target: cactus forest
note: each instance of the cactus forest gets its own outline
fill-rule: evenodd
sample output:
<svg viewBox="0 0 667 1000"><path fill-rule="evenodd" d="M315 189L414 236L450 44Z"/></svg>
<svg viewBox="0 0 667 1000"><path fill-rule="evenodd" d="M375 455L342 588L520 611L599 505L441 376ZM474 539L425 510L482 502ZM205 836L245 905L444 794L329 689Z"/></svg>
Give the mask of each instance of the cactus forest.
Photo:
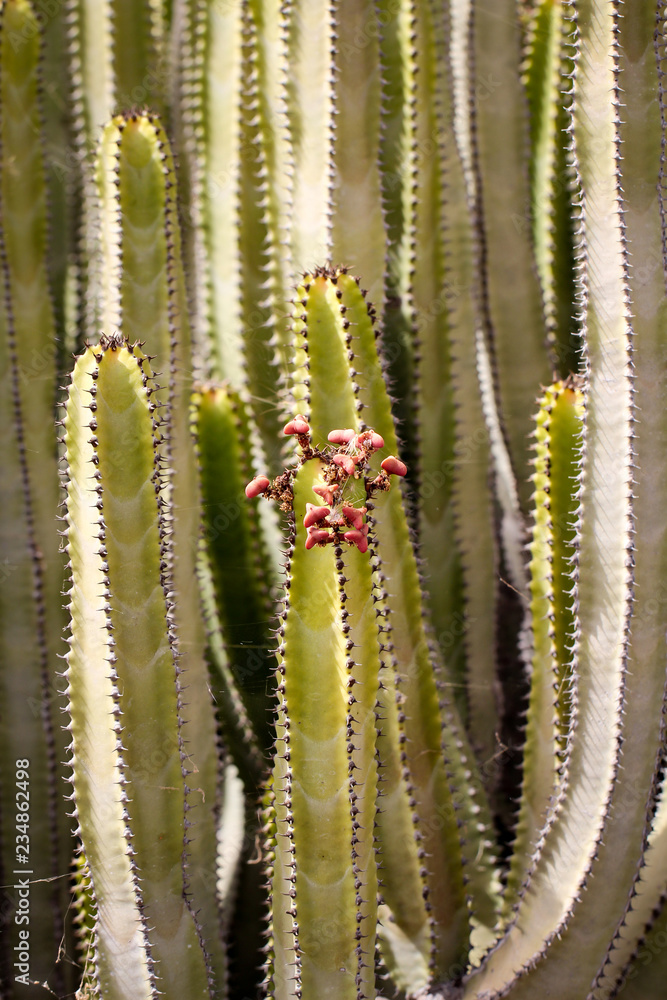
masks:
<svg viewBox="0 0 667 1000"><path fill-rule="evenodd" d="M647 0L0 0L0 825L0 1000L257 1000L661 1000L667 983L667 86L667 2Z"/></svg>

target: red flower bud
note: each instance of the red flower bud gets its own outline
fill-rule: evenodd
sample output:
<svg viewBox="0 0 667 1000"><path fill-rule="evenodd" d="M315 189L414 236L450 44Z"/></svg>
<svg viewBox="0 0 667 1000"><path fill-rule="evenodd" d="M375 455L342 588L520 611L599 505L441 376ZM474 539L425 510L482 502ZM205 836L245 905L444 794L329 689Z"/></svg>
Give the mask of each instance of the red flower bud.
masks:
<svg viewBox="0 0 667 1000"><path fill-rule="evenodd" d="M368 548L368 541L366 536L362 531L356 530L352 530L344 533L344 538L352 544L356 545L360 552L365 552Z"/></svg>
<svg viewBox="0 0 667 1000"><path fill-rule="evenodd" d="M357 436L356 447L370 446L371 450L375 451L384 448L384 439L374 431L368 430Z"/></svg>
<svg viewBox="0 0 667 1000"><path fill-rule="evenodd" d="M366 508L359 509L347 505L343 505L342 512L346 519L353 525L355 529L361 529L363 522L363 515L366 511Z"/></svg>
<svg viewBox="0 0 667 1000"><path fill-rule="evenodd" d="M329 506L316 506L307 502L306 506L307 512L304 519L304 525L307 529L320 522L331 513Z"/></svg>
<svg viewBox="0 0 667 1000"><path fill-rule="evenodd" d="M245 495L249 498L254 498L266 492L270 485L269 479L265 476L258 476L249 482L245 489Z"/></svg>
<svg viewBox="0 0 667 1000"><path fill-rule="evenodd" d="M284 426L284 434L288 436L297 435L305 435L310 433L310 428L308 423L302 415L299 414Z"/></svg>
<svg viewBox="0 0 667 1000"><path fill-rule="evenodd" d="M407 466L397 458L393 456L389 456L381 464L381 468L390 475L395 475L403 477L407 474Z"/></svg>
<svg viewBox="0 0 667 1000"><path fill-rule="evenodd" d="M331 541L332 537L328 531L312 527L308 531L305 545L306 549L310 549L319 544Z"/></svg>
<svg viewBox="0 0 667 1000"><path fill-rule="evenodd" d="M334 492L338 490L338 484L330 484L330 485L321 487L317 486L313 487L313 492L324 499L326 503L330 506L334 503Z"/></svg>
<svg viewBox="0 0 667 1000"><path fill-rule="evenodd" d="M328 435L328 441L338 445L347 445L355 436L355 431L352 429L334 429Z"/></svg>
<svg viewBox="0 0 667 1000"><path fill-rule="evenodd" d="M345 472L349 475L354 475L356 463L353 456L335 454L332 459L335 464L344 469Z"/></svg>

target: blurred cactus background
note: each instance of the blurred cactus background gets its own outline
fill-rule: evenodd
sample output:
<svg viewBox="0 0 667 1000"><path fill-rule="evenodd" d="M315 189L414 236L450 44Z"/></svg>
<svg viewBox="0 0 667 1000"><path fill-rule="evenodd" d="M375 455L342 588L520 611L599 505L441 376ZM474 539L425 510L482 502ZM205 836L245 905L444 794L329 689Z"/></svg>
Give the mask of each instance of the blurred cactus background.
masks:
<svg viewBox="0 0 667 1000"><path fill-rule="evenodd" d="M0 857L0 999L217 1000L501 1000L661 1000L667 975L667 797L665 765L667 654L667 229L665 199L667 4L654 0L0 0Z"/></svg>

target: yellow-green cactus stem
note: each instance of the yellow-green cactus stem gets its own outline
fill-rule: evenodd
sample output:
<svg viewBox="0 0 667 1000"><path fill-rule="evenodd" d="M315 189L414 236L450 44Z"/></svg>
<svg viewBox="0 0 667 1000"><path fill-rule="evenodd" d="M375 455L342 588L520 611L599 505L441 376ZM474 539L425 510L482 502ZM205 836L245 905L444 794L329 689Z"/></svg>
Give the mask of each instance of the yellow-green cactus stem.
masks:
<svg viewBox="0 0 667 1000"><path fill-rule="evenodd" d="M210 997L213 984L196 919L187 895L186 845L190 837L186 795L191 777L183 730L187 709L183 675L176 652L168 526L160 496L163 475L157 443L160 432L152 373L145 355L116 336L90 348L76 361L65 421L68 470L67 541L72 583L70 594L71 633L67 672L75 813L87 863L95 906L95 972L104 997L154 997L157 989L166 997ZM214 811L214 801L202 807Z"/></svg>
<svg viewBox="0 0 667 1000"><path fill-rule="evenodd" d="M537 267L540 279L546 324L556 368L565 376L579 367L580 343L574 336L579 332L570 307L574 297L574 229L570 205L574 184L574 174L567 138L568 112L563 96L567 90L567 79L573 68L568 46L571 23L564 0L541 0L532 12L528 28L528 49L525 73L525 82L529 105L531 150L530 169L532 211L531 222Z"/></svg>
<svg viewBox="0 0 667 1000"><path fill-rule="evenodd" d="M506 909L513 906L557 794L571 720L572 652L576 627L575 611L576 599L573 571L579 502L578 485L580 479L583 424L583 402L581 390L574 384L558 382L548 388L540 401L535 436L536 457L533 479L535 491L530 570L532 660L531 687L524 748L522 796L504 902Z"/></svg>
<svg viewBox="0 0 667 1000"><path fill-rule="evenodd" d="M276 820L272 923L272 997L374 998L374 957L376 891L373 825L375 810L375 696L378 665L377 628L368 555L352 549L348 554L330 544L306 549L307 530L303 525L307 504L317 499L311 488L321 482L323 464L316 458L305 463L294 480L294 536L285 613L280 632L277 737L273 782Z"/></svg>
<svg viewBox="0 0 667 1000"><path fill-rule="evenodd" d="M274 833L271 838L272 909L269 930L268 985L273 997L371 998L375 996L374 966L377 893L374 830L376 806L376 703L379 663L379 634L371 567L363 526L364 480L358 478L379 442L360 445L357 401L350 363L351 337L338 294L336 270L322 269L302 277L295 304L296 361L303 376L294 406L308 411L308 421L299 414L285 426L285 433L296 437L302 456L299 471L285 473L270 486L267 479L255 480L253 488L277 497L291 512L293 526L279 647L277 741L272 785ZM345 528L328 528L340 518L350 521Z"/></svg>
<svg viewBox="0 0 667 1000"><path fill-rule="evenodd" d="M469 56L471 71L469 99L473 116L475 195L473 217L477 232L479 276L480 318L493 368L494 391L505 434L522 510L527 510L530 493L529 415L534 404L535 387L550 381L540 290L531 248L530 201L527 173L528 131L527 108L520 75L521 48L518 16L514 0L473 0Z"/></svg>
<svg viewBox="0 0 667 1000"><path fill-rule="evenodd" d="M448 70L449 88L443 88L446 118L453 122L454 145L447 160L447 198L445 204L445 225L449 243L448 270L451 292L448 298L454 408L457 431L453 468L437 470L443 476L451 473L455 529L461 560L464 607L458 630L462 632L465 673L461 677L461 653L449 662L448 647L454 645L455 628L436 635L437 644L444 646L443 655L447 658L455 699L489 786L497 785L498 749L495 734L500 731L500 710L496 672L497 648L496 633L498 590L499 541L494 521L495 498L488 472L491 462L491 444L479 390L477 348L479 322L473 290L476 272L474 231L468 205L474 197L472 130L467 38L470 26L470 0L456 0L448 11L448 40L444 57ZM438 478L432 483L423 476L422 489L438 489Z"/></svg>
<svg viewBox="0 0 667 1000"><path fill-rule="evenodd" d="M488 941L496 922L498 889L490 827L478 818L489 815L474 761L457 714L446 695L446 678L425 629L420 579L401 494L396 490L378 495L373 512L377 580L386 618L383 660L386 694L381 693L382 715L388 720L380 725L379 743L381 802L379 841L384 895L398 925L422 957L427 973L447 979L460 976L472 924L477 941ZM338 280L344 314L354 333L355 366L358 370L359 400L365 420L383 437L387 451L397 451L397 440L373 326L374 311L351 276L341 275Z"/></svg>
<svg viewBox="0 0 667 1000"><path fill-rule="evenodd" d="M335 140L333 148L333 183L331 195L331 255L333 259L345 261L356 274L362 275L372 299L380 310L383 302L386 236L381 197L381 171L379 159L381 126L381 68L377 32L375 28L376 6L372 0L343 0L334 5L336 49L333 71L335 111Z"/></svg>
<svg viewBox="0 0 667 1000"><path fill-rule="evenodd" d="M91 272L99 252L99 216L92 168L102 127L117 111L148 107L156 111L163 111L167 88L167 71L164 48L164 21L162 7L158 0L141 3L130 0L63 0L67 31L73 154L66 169L75 175L70 180L70 190L76 193L78 234L76 271L77 285L77 310L83 336L91 334L84 328L94 320L95 295Z"/></svg>
<svg viewBox="0 0 667 1000"><path fill-rule="evenodd" d="M209 859L215 856L216 834L215 814L200 805L219 801L221 779L214 710L210 699L205 629L197 578L197 557L201 524L197 463L189 426L193 371L188 313L181 257L181 241L177 207L177 183L169 143L160 120L152 114L127 114L117 116L105 126L99 148L97 168L101 230L100 269L96 278L101 328L108 337L119 331L129 341L141 340L161 377L155 400L167 413L159 446L160 459L168 471L163 480L162 498L169 506L173 541L169 555L180 666L187 678L188 712L184 733L194 775L188 800L197 832L189 849L194 903L207 938L213 963L222 978L226 962L219 932L219 920Z"/></svg>
<svg viewBox="0 0 667 1000"><path fill-rule="evenodd" d="M219 615L232 677L231 696L238 688L263 747L267 747L270 704L268 696L269 679L275 675L274 643L269 631L273 610L271 599L274 582L256 502L250 504L244 494L244 488L251 476L251 430L247 410L238 393L230 387L203 387L196 393L193 403L193 428L197 441L200 462L205 544L210 562L215 605ZM227 725L233 733L240 720L235 720L227 713Z"/></svg>
<svg viewBox="0 0 667 1000"><path fill-rule="evenodd" d="M54 991L64 989L69 973L57 959L67 899L64 878L73 846L62 806L61 764L65 748L59 710L63 704L58 677L64 622L61 597L64 568L57 537L58 487L54 417L56 382L56 336L49 282L46 168L42 124L40 71L41 45L38 14L29 0L4 0L0 5L0 408L3 430L0 439L0 707L0 870L6 891L0 964L29 999L42 991L31 980L47 982ZM26 930L31 936L30 960L14 967L18 949L26 945Z"/></svg>
<svg viewBox="0 0 667 1000"><path fill-rule="evenodd" d="M227 380L236 390L245 391L272 471L281 465L277 433L281 424L282 385L287 375L288 323L284 308L289 278L288 224L289 144L284 123L287 42L284 10L272 0L257 0L241 5L202 4L191 0L177 0L174 36L182 65L176 89L177 146L185 173L185 192L191 224L186 231L185 249L194 334L203 375Z"/></svg>
<svg viewBox="0 0 667 1000"><path fill-rule="evenodd" d="M581 947L581 933L568 934L568 927L586 907L579 900L585 884L598 885L596 860L613 822L610 804L623 759L621 752L632 584L632 527L631 523L633 407L625 227L621 205L618 103L618 71L619 5L601 0L584 0L572 9L576 44L572 130L574 159L581 198L578 234L578 291L583 326L586 369L581 514L577 528L577 625L572 657L574 684L570 703L573 719L558 795L540 840L529 878L503 939L467 984L466 995L513 993L519 1000L556 989L562 996L568 982L576 982L590 957ZM555 956L565 950L570 960L550 962L550 950ZM655 747L647 758L654 768ZM603 888L613 877L609 874L601 882Z"/></svg>

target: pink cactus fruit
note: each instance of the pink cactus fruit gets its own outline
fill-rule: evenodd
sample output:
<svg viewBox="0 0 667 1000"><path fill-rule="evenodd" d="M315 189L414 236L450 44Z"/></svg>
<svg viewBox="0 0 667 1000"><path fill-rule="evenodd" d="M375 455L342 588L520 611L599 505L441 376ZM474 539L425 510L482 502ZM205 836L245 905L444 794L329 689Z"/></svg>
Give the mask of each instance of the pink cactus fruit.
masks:
<svg viewBox="0 0 667 1000"><path fill-rule="evenodd" d="M368 540L365 533L360 530L353 529L353 530L344 533L344 538L352 544L356 545L360 552L366 552L368 548Z"/></svg>
<svg viewBox="0 0 667 1000"><path fill-rule="evenodd" d="M366 512L366 508L357 508L347 505L343 505L342 512L347 521L357 530L361 529L363 524L363 516Z"/></svg>
<svg viewBox="0 0 667 1000"><path fill-rule="evenodd" d="M310 428L306 418L299 414L287 423L284 428L284 434L288 436L297 435L306 435L310 433Z"/></svg>
<svg viewBox="0 0 667 1000"><path fill-rule="evenodd" d="M368 430L357 436L356 443L356 447L370 447L371 450L376 451L384 448L384 439L374 431Z"/></svg>
<svg viewBox="0 0 667 1000"><path fill-rule="evenodd" d="M260 475L249 482L245 488L245 495L249 498L254 498L266 492L270 485L270 481L266 476Z"/></svg>
<svg viewBox="0 0 667 1000"><path fill-rule="evenodd" d="M310 549L319 544L326 543L332 540L331 533L323 529L319 529L314 526L308 529L305 545L306 549Z"/></svg>
<svg viewBox="0 0 667 1000"><path fill-rule="evenodd" d="M333 429L328 435L328 441L334 444L341 445L345 445L349 444L355 436L355 431L352 429Z"/></svg>
<svg viewBox="0 0 667 1000"><path fill-rule="evenodd" d="M316 506L307 502L306 507L306 514L303 522L305 527L309 528L323 521L331 512L330 507L326 506Z"/></svg>
<svg viewBox="0 0 667 1000"><path fill-rule="evenodd" d="M349 476L354 474L356 465L355 456L340 455L338 454L333 456L332 462L342 468Z"/></svg>
<svg viewBox="0 0 667 1000"><path fill-rule="evenodd" d="M390 475L395 475L403 477L407 474L407 468L405 464L397 458L393 456L388 456L381 464L381 468Z"/></svg>
<svg viewBox="0 0 667 1000"><path fill-rule="evenodd" d="M334 503L334 493L338 491L339 487L338 484L330 484L326 486L317 486L313 487L313 492L320 497L330 506Z"/></svg>

